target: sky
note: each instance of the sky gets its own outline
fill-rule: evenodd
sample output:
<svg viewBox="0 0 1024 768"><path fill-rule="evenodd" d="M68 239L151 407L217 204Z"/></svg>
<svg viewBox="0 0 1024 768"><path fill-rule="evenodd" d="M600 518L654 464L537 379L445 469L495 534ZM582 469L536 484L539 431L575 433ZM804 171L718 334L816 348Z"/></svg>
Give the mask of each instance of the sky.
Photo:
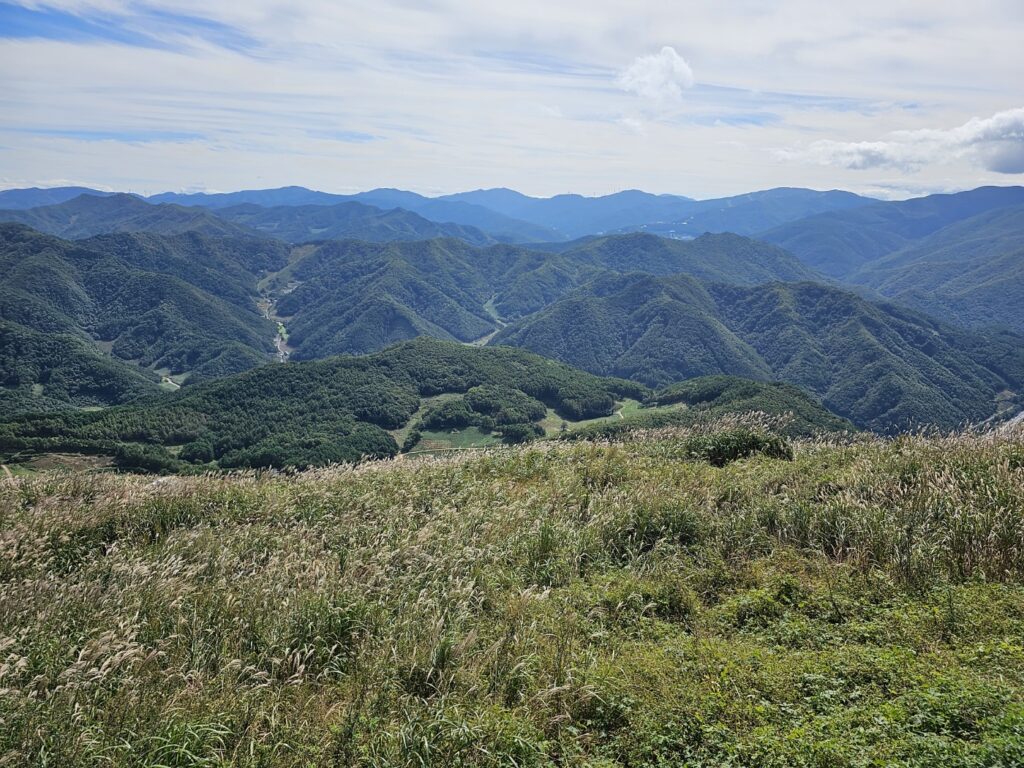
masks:
<svg viewBox="0 0 1024 768"><path fill-rule="evenodd" d="M772 0L516 0L281 0L137 2L133 0L0 0L0 187L80 185L148 194L163 191L224 191L296 184L335 193L394 186L430 195L501 186L544 197L565 192L594 195L632 188L706 198L780 186L846 189L887 199L1024 181L1024 3L1019 0Z"/></svg>

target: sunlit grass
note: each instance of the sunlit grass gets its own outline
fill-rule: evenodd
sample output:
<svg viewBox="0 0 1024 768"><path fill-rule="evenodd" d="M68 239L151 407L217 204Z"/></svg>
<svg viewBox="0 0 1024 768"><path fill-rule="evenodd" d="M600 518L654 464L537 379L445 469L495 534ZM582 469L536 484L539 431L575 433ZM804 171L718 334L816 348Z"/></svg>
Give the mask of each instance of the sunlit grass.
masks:
<svg viewBox="0 0 1024 768"><path fill-rule="evenodd" d="M497 766L791 766L1010 766L1024 763L1024 444L1019 436L908 437L889 442L866 436L795 444L792 460L754 456L717 468L693 458L694 435L679 431L644 433L619 444L554 442L298 473L171 478L43 473L0 483L0 765Z"/></svg>

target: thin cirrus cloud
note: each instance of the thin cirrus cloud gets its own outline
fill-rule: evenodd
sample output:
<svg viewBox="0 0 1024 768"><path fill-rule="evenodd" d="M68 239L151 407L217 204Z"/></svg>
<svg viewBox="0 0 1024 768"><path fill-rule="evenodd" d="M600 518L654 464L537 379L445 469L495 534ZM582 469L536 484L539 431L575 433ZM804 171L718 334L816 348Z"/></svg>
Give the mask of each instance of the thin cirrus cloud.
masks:
<svg viewBox="0 0 1024 768"><path fill-rule="evenodd" d="M915 173L925 167L964 160L992 172L1004 174L1024 174L1024 107L1000 112L986 118L973 117L965 123L952 129L924 129L893 132L887 140L850 142L823 140L814 142L804 149L781 150L779 158L855 170L886 168Z"/></svg>
<svg viewBox="0 0 1024 768"><path fill-rule="evenodd" d="M766 3L693 0L683 5L646 0L626 5L608 0L522 0L514 5L490 0L345 0L248 0L244 3L212 3L201 0L0 0L0 185L33 186L46 179L73 178L98 186L151 191L200 186L225 189L300 183L340 192L394 185L424 191L506 186L534 194L601 193L635 187L707 198L774 186L841 187L868 192L890 183L904 189L966 187L999 182L1024 166L1020 139L996 118L1021 101L1018 73L1024 63L1024 10L1011 0L972 0L971 5L922 1L862 0L854 5L788 0ZM792 146L785 162L774 150Z"/></svg>

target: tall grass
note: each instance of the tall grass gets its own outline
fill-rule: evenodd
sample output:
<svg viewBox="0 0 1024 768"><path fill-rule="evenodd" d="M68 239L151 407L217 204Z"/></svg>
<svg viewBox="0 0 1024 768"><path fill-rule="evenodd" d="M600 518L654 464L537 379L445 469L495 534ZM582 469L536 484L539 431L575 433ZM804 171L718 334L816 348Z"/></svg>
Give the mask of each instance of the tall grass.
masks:
<svg viewBox="0 0 1024 768"><path fill-rule="evenodd" d="M615 443L558 443L450 457L428 457L306 472L158 479L112 475L41 475L0 485L0 765L108 766L889 765L1024 765L1024 444L1019 434L926 436L809 441L714 466L701 458L709 433L674 431L630 435Z"/></svg>

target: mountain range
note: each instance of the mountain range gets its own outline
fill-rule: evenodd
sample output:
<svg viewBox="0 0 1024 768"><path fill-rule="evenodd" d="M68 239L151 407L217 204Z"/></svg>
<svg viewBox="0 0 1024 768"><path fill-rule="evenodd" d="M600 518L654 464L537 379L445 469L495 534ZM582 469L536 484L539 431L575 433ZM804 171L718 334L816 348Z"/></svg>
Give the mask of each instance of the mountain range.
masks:
<svg viewBox="0 0 1024 768"><path fill-rule="evenodd" d="M869 302L852 293L818 283L775 283L749 287L701 282L685 275L658 277L646 274L602 275L543 310L503 329L493 342L525 348L598 374L625 377L655 386L715 373L792 382L817 395L828 408L864 427L884 432L930 422L946 427L983 420L992 414L999 394L1024 387L1024 336L986 336L943 324L896 305Z"/></svg>
<svg viewBox="0 0 1024 768"><path fill-rule="evenodd" d="M320 192L300 187L220 193L162 193L146 198L149 203L196 207L214 211L253 205L265 208L330 207L345 203L357 203L386 211L399 209L438 224L458 225L483 231L497 242L538 243L570 240L591 234L642 231L673 237L697 236L707 231L751 234L817 213L847 209L876 201L847 192L781 188L717 199L698 201L679 195L656 195L636 190L595 197L565 194L547 198L530 197L508 189L479 190L432 198L399 189L379 189L347 195ZM0 193L0 208L21 209L70 200L82 194L95 196L111 194L75 187L50 190L9 190ZM315 239L315 233L305 232L300 239ZM345 236L358 237L356 231Z"/></svg>
<svg viewBox="0 0 1024 768"><path fill-rule="evenodd" d="M339 354L369 354L421 336L480 346L519 346L595 374L659 388L696 377L722 374L797 385L857 426L888 432L929 424L950 427L1012 413L1024 390L1024 188L988 188L897 202L877 202L848 193L781 189L710 201L632 191L598 198L564 195L542 199L500 189L429 198L395 189L340 196L295 187L213 195L160 195L149 199L77 189L0 192L0 266L0 326L3 403L11 413L115 405L156 397L164 390L220 378L229 389L238 374L285 357L311 361Z"/></svg>

